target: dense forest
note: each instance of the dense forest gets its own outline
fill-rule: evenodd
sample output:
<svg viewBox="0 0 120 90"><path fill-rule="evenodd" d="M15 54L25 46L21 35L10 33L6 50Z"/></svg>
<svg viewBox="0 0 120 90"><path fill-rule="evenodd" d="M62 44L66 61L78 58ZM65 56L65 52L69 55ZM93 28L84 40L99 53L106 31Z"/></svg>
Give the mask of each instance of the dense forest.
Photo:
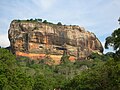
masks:
<svg viewBox="0 0 120 90"><path fill-rule="evenodd" d="M0 90L120 90L120 28L117 28L111 35L106 38L105 48L108 49L109 46L113 47L114 51L114 54L113 52L109 52L105 54L101 55L94 53L91 54L88 59L84 60L76 60L76 62L71 62L68 60L69 56L65 55L61 58L61 64L57 65L50 65L46 64L47 62L52 63L52 61L47 58L43 59L45 60L40 60L39 62L26 57L17 57L10 52L9 50L2 48L0 48Z"/></svg>

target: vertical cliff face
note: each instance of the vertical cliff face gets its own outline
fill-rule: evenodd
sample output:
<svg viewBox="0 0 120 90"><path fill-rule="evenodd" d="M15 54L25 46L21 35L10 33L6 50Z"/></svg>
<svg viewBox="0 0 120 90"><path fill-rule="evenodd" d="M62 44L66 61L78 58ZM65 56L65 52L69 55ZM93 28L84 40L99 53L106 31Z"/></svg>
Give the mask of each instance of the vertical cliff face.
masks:
<svg viewBox="0 0 120 90"><path fill-rule="evenodd" d="M49 53L51 55L62 55L65 50L68 54L68 55L72 56L76 58L84 58L88 56L93 52L98 52L102 53L103 52L103 48L100 41L98 39L93 33L86 31L85 30L83 27L81 27L74 25L61 25L51 24L39 22L25 21L26 20L22 21L13 20L10 25L10 28L8 32L10 43L13 53L18 54L18 52L21 52L29 54L47 54Z"/></svg>

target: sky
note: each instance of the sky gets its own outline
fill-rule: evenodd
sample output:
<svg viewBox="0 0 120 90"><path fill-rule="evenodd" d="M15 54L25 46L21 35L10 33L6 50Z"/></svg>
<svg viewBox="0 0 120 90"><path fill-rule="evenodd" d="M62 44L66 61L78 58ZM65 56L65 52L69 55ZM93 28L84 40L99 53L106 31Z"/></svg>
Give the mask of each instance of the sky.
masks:
<svg viewBox="0 0 120 90"><path fill-rule="evenodd" d="M71 25L78 25L85 28L87 32L88 31L95 33L95 34L104 46L105 38L107 37L116 29L120 26L118 23L118 19L120 16L120 0L0 0L0 46L5 47L6 47L10 45L8 37L8 31L11 21L15 19L29 19L34 18L32 19L39 18L55 23L60 22L62 22L62 24ZM106 50L103 52L107 52L110 50Z"/></svg>

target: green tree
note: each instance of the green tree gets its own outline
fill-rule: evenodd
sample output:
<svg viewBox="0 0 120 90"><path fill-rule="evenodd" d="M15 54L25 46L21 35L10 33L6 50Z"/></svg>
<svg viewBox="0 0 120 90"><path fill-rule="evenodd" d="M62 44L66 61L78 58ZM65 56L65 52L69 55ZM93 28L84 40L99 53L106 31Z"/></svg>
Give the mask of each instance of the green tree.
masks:
<svg viewBox="0 0 120 90"><path fill-rule="evenodd" d="M110 59L110 60L105 63L105 64L101 66L97 66L93 68L89 69L74 77L69 83L64 86L63 90L119 90L120 88L120 82L119 84L120 80L120 62L117 62L112 59Z"/></svg>
<svg viewBox="0 0 120 90"><path fill-rule="evenodd" d="M62 23L60 22L58 22L57 25L62 25Z"/></svg>
<svg viewBox="0 0 120 90"><path fill-rule="evenodd" d="M30 20L31 21L33 21L32 17Z"/></svg>
<svg viewBox="0 0 120 90"><path fill-rule="evenodd" d="M32 81L31 77L29 77L23 72L22 72L21 68L17 66L15 57L12 53L5 49L1 48L0 49L0 90L31 90L32 88Z"/></svg>
<svg viewBox="0 0 120 90"><path fill-rule="evenodd" d="M53 90L54 88L54 80L52 78L48 78L43 75L39 75L35 77L35 82L33 88L33 90Z"/></svg>
<svg viewBox="0 0 120 90"><path fill-rule="evenodd" d="M18 19L17 21L19 22L22 21Z"/></svg>
<svg viewBox="0 0 120 90"><path fill-rule="evenodd" d="M43 23L47 24L47 20L44 20Z"/></svg>
<svg viewBox="0 0 120 90"><path fill-rule="evenodd" d="M69 59L69 57L66 50L64 50L63 56L61 57L61 61L60 59L61 64L65 64L69 62L70 62Z"/></svg>
<svg viewBox="0 0 120 90"><path fill-rule="evenodd" d="M106 39L105 46L106 49L110 48L108 46L114 47L112 48L115 50L116 56L117 57L119 58L120 56L120 28L116 29L111 35L112 36L108 36Z"/></svg>
<svg viewBox="0 0 120 90"><path fill-rule="evenodd" d="M38 22L42 22L42 19L38 19L37 18Z"/></svg>
<svg viewBox="0 0 120 90"><path fill-rule="evenodd" d="M35 18L34 22L35 20L37 23L38 19Z"/></svg>

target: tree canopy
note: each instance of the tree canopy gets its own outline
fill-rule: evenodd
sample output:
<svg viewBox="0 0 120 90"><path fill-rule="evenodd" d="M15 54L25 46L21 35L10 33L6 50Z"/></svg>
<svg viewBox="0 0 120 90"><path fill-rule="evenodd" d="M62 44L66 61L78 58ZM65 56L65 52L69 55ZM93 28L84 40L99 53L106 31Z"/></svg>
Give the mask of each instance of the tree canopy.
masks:
<svg viewBox="0 0 120 90"><path fill-rule="evenodd" d="M119 58L120 58L120 28L119 28L115 30L114 31L111 35L112 36L109 36L106 38L105 47L107 50L109 47L109 46L113 47L114 51L115 49L115 53L114 57Z"/></svg>

